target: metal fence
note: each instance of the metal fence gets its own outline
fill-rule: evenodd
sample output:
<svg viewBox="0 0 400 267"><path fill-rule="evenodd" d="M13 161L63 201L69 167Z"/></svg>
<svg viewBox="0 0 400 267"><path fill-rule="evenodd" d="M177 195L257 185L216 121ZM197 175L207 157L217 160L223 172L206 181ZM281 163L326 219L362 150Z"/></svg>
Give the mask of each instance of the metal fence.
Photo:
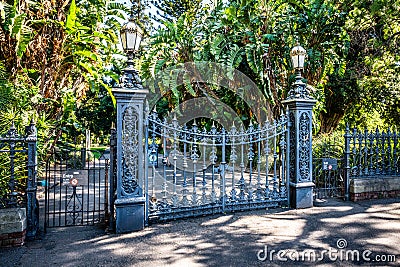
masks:
<svg viewBox="0 0 400 267"><path fill-rule="evenodd" d="M45 206L44 229L63 226L90 225L104 222L108 216L109 200L109 154L102 151L79 148L72 146L56 146L53 150L46 163L45 190Z"/></svg>
<svg viewBox="0 0 400 267"><path fill-rule="evenodd" d="M37 139L36 134L36 127L32 121L31 124L25 128L25 135L20 135L13 124L4 136L0 137L0 173L1 177L0 182L0 208L7 208L22 207L26 208L27 216L27 238L33 238L36 234L38 229L39 209L36 197L36 178L37 172L36 143Z"/></svg>
<svg viewBox="0 0 400 267"><path fill-rule="evenodd" d="M349 177L362 177L394 175L400 174L399 165L398 167L400 153L399 134L395 131L388 129L385 131L380 131L378 128L374 131L369 131L367 130L361 131L355 128L351 130L347 126L345 137L346 144L345 151L345 158L346 158L349 171L348 173Z"/></svg>
<svg viewBox="0 0 400 267"><path fill-rule="evenodd" d="M218 128L213 124L208 130L204 127L200 127L194 122L190 127L179 124L175 116L171 122L161 120L156 112L152 112L147 118L146 133L146 172L145 187L147 202L146 218L153 220L165 220L240 210L246 210L282 206L288 206L288 160L289 132L287 116L282 116L280 120L262 125L250 125L247 130L242 127L236 128L234 124L230 130Z"/></svg>
<svg viewBox="0 0 400 267"><path fill-rule="evenodd" d="M314 199L321 199L335 197L343 197L345 192L344 181L344 160L343 156L344 148L344 141L342 136L321 136L314 140L313 149L313 181L315 185L314 192Z"/></svg>

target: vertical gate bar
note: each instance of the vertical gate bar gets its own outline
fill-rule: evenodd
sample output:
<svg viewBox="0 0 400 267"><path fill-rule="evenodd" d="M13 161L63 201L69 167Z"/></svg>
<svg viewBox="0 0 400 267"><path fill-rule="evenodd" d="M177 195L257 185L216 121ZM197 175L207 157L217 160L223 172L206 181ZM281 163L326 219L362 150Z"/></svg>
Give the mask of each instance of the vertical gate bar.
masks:
<svg viewBox="0 0 400 267"><path fill-rule="evenodd" d="M149 148L149 141L148 143L149 135L149 115L150 117L149 111L149 107L148 102L146 102L145 111L144 130L145 128L145 148L144 150L145 154L144 161L145 167L144 169L145 183L144 187L145 191L145 207L144 222L145 226L149 225L148 221L149 211L149 185L148 178L149 180L148 173L148 168L149 156L148 152Z"/></svg>
<svg viewBox="0 0 400 267"><path fill-rule="evenodd" d="M363 146L364 160L363 164L364 166L364 175L368 176L369 174L370 176L368 165L368 135L368 131L365 127L364 134L364 148Z"/></svg>
<svg viewBox="0 0 400 267"><path fill-rule="evenodd" d="M64 225L67 226L67 222L68 208L68 186L65 186L65 212L64 221ZM62 189L63 188L60 188L60 192ZM61 204L61 200L60 198L60 202ZM59 218L61 218L60 215ZM62 225L57 225L60 226Z"/></svg>
<svg viewBox="0 0 400 267"><path fill-rule="evenodd" d="M210 157L210 159L212 167L212 181L211 200L211 201L213 205L216 201L215 182L215 166L217 158L216 139L216 128L214 122L214 120L211 128L212 142L212 149Z"/></svg>
<svg viewBox="0 0 400 267"><path fill-rule="evenodd" d="M246 131L242 131L243 136L242 141L243 145L246 144L249 146L247 153L247 155L245 155L249 161L249 183L247 191L247 200L251 202L252 200L253 202L254 194L253 183L254 185L252 166L254 157L253 144L253 139L254 129L250 119L250 124L248 129ZM245 169L247 165L243 164L243 168ZM244 181L243 186L245 189L245 183Z"/></svg>
<svg viewBox="0 0 400 267"><path fill-rule="evenodd" d="M97 159L98 173L98 208L97 207L98 215L98 221L101 221L101 213L102 209L101 204L101 191L102 181L101 176L102 178L101 171L105 169L103 168L106 166L102 166L101 163L101 156Z"/></svg>
<svg viewBox="0 0 400 267"><path fill-rule="evenodd" d="M240 131L240 137L241 163L240 161L241 176L239 182L240 180L240 188L239 199L242 201L244 201L245 197L245 192L244 170L245 165L244 164L244 149L245 137L245 133L243 127L244 126L241 126ZM249 190L251 186L251 174L250 172L249 181Z"/></svg>
<svg viewBox="0 0 400 267"><path fill-rule="evenodd" d="M203 140L203 149L202 153L203 157L203 163L202 170L203 168L202 190L202 204L205 205L207 204L206 187L206 168L207 170L206 156L207 134L206 130L204 127L202 136Z"/></svg>
<svg viewBox="0 0 400 267"><path fill-rule="evenodd" d="M225 188L225 175L226 153L226 131L223 127L221 134L222 134L222 147L221 166L221 175L222 183L221 187L222 191L222 212L225 212L226 197Z"/></svg>
<svg viewBox="0 0 400 267"><path fill-rule="evenodd" d="M62 169L63 161L62 149L61 152L61 157L59 169L60 180L59 185L59 200L60 198L59 207L59 213L58 218L59 222L58 226L60 226L61 222L61 216L60 216L62 213L62 205L61 201L62 197L62 186L64 181L63 180L63 173ZM54 203L56 199L56 185L54 188ZM65 165L67 165L67 162L65 162ZM56 216L56 213L53 215ZM66 211L67 210L63 211L66 212Z"/></svg>
<svg viewBox="0 0 400 267"><path fill-rule="evenodd" d="M159 147L155 146L156 138L156 124L157 114L155 110L154 110L152 114L152 145L153 145L158 149L158 148ZM154 201L156 200L155 189L155 172L156 174L155 168L155 164L153 164L152 169L152 200ZM158 150L157 151L157 165L158 163Z"/></svg>
<svg viewBox="0 0 400 267"><path fill-rule="evenodd" d="M358 175L361 176L363 175L363 171L362 160L363 156L362 158L362 146L363 142L362 141L363 135L361 131L360 129L360 131L357 135L358 141Z"/></svg>
<svg viewBox="0 0 400 267"><path fill-rule="evenodd" d="M87 178L86 176L87 184L87 208L85 212L86 218L86 224L89 224L90 220L90 185L90 172L91 168L90 167L88 158L85 156L86 160L85 164L85 168L83 168L87 170ZM86 148L85 150L85 155L87 154Z"/></svg>
<svg viewBox="0 0 400 267"><path fill-rule="evenodd" d="M278 158L277 151L277 124L275 119L273 126L274 127L273 140L273 146L274 151L273 153L274 163L273 161L274 167L273 185L273 193L276 198L277 190L277 156Z"/></svg>
<svg viewBox="0 0 400 267"><path fill-rule="evenodd" d="M344 137L345 141L345 148L344 155L345 169L344 167L345 173L344 177L345 179L345 184L344 182L345 188L345 200L348 201L350 200L350 138L352 138L352 136L350 133L349 125L347 123Z"/></svg>
<svg viewBox="0 0 400 267"><path fill-rule="evenodd" d="M53 223L52 225L54 228L55 224L55 217L56 201L55 203L56 195L56 191L55 193L56 187L56 175L62 175L61 172L57 172L57 168L60 168L60 166L56 166L56 160L53 167L53 175L54 173L53 180L53 188L52 192L53 198L53 210L52 219ZM62 158L60 158L60 165L62 162ZM60 213L58 214L62 214L60 209ZM61 151L60 153L62 153Z"/></svg>
<svg viewBox="0 0 400 267"><path fill-rule="evenodd" d="M262 161L261 160L262 156L261 147L261 133L262 129L260 124L257 127L256 134L257 136L254 135L255 141L257 145L257 189L256 198L259 202L262 198L261 177L261 165ZM250 164L250 173L254 172L253 171L253 166L254 154L252 150L252 144L250 144L249 150L250 156L249 154ZM250 125L250 129L253 130L252 125Z"/></svg>
<svg viewBox="0 0 400 267"><path fill-rule="evenodd" d="M81 185L81 195L82 199L81 208L81 225L85 224L84 223L83 218L83 212L84 214L83 207L83 203L84 199L83 201L84 197L83 199L84 193L84 185Z"/></svg>
<svg viewBox="0 0 400 267"><path fill-rule="evenodd" d="M192 203L193 205L197 205L197 183L196 179L197 173L197 162L198 158L197 149L197 125L195 119L192 128L193 138L193 142L191 148L191 158L193 165L193 181L192 186L193 184L192 199Z"/></svg>
<svg viewBox="0 0 400 267"><path fill-rule="evenodd" d="M391 133L390 128L388 128L387 133L387 143L388 149L387 153L388 157L388 170L387 174L392 174L392 165L391 148L391 135L392 137Z"/></svg>
<svg viewBox="0 0 400 267"><path fill-rule="evenodd" d="M90 224L93 224L96 214L96 168L95 163L96 165L96 160L94 159L92 163L89 159L88 164L89 168L93 168L92 169L93 192L92 198L93 202L92 212L92 216ZM90 188L88 192L89 194L90 192ZM92 165L92 166L89 165L93 164Z"/></svg>
<svg viewBox="0 0 400 267"><path fill-rule="evenodd" d="M352 166L354 167L358 167L357 154L356 140L357 136L357 131L355 127L353 128L352 137ZM356 170L352 173L356 176L358 172L358 170Z"/></svg>
<svg viewBox="0 0 400 267"><path fill-rule="evenodd" d="M378 128L376 128L375 133L374 139L375 149L374 153L375 155L374 165L375 165L376 174L380 174L379 159L379 139L380 137L379 133Z"/></svg>
<svg viewBox="0 0 400 267"><path fill-rule="evenodd" d="M182 206L184 207L188 205L187 192L188 194L187 185L187 177L186 173L188 165L187 162L187 138L188 130L186 126L187 125L185 125L182 132L183 132L183 143L184 141L183 147L184 151L183 160L183 181L182 188Z"/></svg>
<svg viewBox="0 0 400 267"><path fill-rule="evenodd" d="M285 171L285 163L286 143L283 128L284 126L282 125L283 121L280 121L279 124L279 154L280 166L278 167L279 171L279 187L278 185L279 191L279 198L282 198L284 191L283 186L285 183L285 176L286 178Z"/></svg>
<svg viewBox="0 0 400 267"><path fill-rule="evenodd" d="M102 211L101 202L101 171L103 167L102 167L101 163L100 158L98 159L94 158L95 164L98 167L96 168L98 175L98 180L97 191L98 191L97 195L95 195L96 200L97 198L97 212L96 210L97 215L96 215L97 217L95 221L101 221L101 209Z"/></svg>
<svg viewBox="0 0 400 267"><path fill-rule="evenodd" d="M231 151L230 160L232 163L232 168L231 187L232 187L231 192L231 199L234 203L236 200L235 179L235 171L236 153L236 143L235 145L236 137L236 128L234 124L233 125L231 129Z"/></svg>
<svg viewBox="0 0 400 267"><path fill-rule="evenodd" d="M108 191L109 185L109 159L105 159L105 163L104 178L105 187L104 192L104 198L105 200L104 205L105 221L108 222L109 222L109 209L108 211L109 203L108 195L109 189Z"/></svg>
<svg viewBox="0 0 400 267"><path fill-rule="evenodd" d="M116 156L115 158L116 152L116 131L114 127L114 125L112 125L110 132L110 156L109 177L109 208L110 212L109 221L109 229L114 229L115 227L114 214L115 216L114 209L114 203L115 187L115 183L114 178L116 174L115 172ZM82 195L82 208L83 206L83 197ZM82 223L83 221L83 215L82 217Z"/></svg>
<svg viewBox="0 0 400 267"><path fill-rule="evenodd" d="M289 117L289 108L287 105L286 110L286 142L287 146L286 153L286 184L287 192L286 190L287 196L287 204L289 208L290 206L290 196L289 192L290 172L290 129L292 126Z"/></svg>
<svg viewBox="0 0 400 267"><path fill-rule="evenodd" d="M386 133L383 131L382 130L381 137L381 151L382 157L381 155L382 160L381 162L382 170L382 174L386 175L386 166L385 162L386 158L385 145L386 137Z"/></svg>
<svg viewBox="0 0 400 267"><path fill-rule="evenodd" d="M253 146L256 141L258 145L258 155L257 168L256 199L259 200L261 199L261 181L260 166L261 162L260 157L261 159L260 148L259 144L256 139L255 141L254 138L254 127L251 121L249 127L247 131L243 133L245 135L243 139L242 140L244 144L247 141L248 146L249 145L247 153L247 157L249 161L249 181L248 196L248 200L251 201L253 200L253 163L254 157L255 155L253 150L254 150Z"/></svg>
<svg viewBox="0 0 400 267"><path fill-rule="evenodd" d="M74 186L72 187L73 191L73 225L76 225L76 186Z"/></svg>
<svg viewBox="0 0 400 267"><path fill-rule="evenodd" d="M385 161L386 157L385 148L386 134L383 129L381 133L381 141L380 139L381 145L381 166L382 170L381 173L385 175L386 173L386 166Z"/></svg>
<svg viewBox="0 0 400 267"><path fill-rule="evenodd" d="M8 184L10 192L9 195L9 204L13 207L17 205L17 200L15 194L15 168L14 164L15 154L15 147L16 143L13 141L12 140L9 144L10 149L9 153L10 165L10 179ZM14 128L14 123L13 123L10 129Z"/></svg>
<svg viewBox="0 0 400 267"><path fill-rule="evenodd" d="M368 137L369 141L369 170L371 175L375 174L376 172L376 170L373 164L374 152L373 148L374 138L373 132L370 132Z"/></svg>
<svg viewBox="0 0 400 267"><path fill-rule="evenodd" d="M267 120L265 127L266 125L266 132L265 130L266 138L265 136L266 142L265 152L266 156L265 171L266 171L265 186L265 199L269 199L270 195L269 182L269 155L270 151L269 144L270 138L269 133L271 126L269 122ZM260 134L260 138L261 140L261 136ZM261 131L261 128L260 129Z"/></svg>
<svg viewBox="0 0 400 267"><path fill-rule="evenodd" d="M178 207L179 206L179 202L177 194L177 147L178 137L177 133L178 129L178 123L176 115L176 113L174 113L174 116L172 121L173 129L173 151L174 155L173 156L173 160L174 164L173 165L173 195L172 202L174 207Z"/></svg>
<svg viewBox="0 0 400 267"><path fill-rule="evenodd" d="M49 180L49 174L50 168L49 164L51 155L47 161L46 160L45 174L45 178L46 182L44 186L45 192L44 191L45 197L45 204L44 211L45 209L44 216L44 233L47 233L48 221L48 198Z"/></svg>
<svg viewBox="0 0 400 267"><path fill-rule="evenodd" d="M394 175L397 175L398 171L398 167L397 150L397 131L396 126L393 133L393 149L394 165Z"/></svg>
<svg viewBox="0 0 400 267"><path fill-rule="evenodd" d="M165 117L162 126L162 134L161 139L162 137L163 151L163 175L162 194L162 201L164 206L168 205L167 204L167 160L168 155L167 146L167 121Z"/></svg>

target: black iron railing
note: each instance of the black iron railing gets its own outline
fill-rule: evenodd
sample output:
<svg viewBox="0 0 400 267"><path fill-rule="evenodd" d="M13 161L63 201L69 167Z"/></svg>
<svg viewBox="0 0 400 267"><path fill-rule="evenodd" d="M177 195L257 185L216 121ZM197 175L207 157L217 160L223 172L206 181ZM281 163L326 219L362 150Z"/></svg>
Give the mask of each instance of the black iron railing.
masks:
<svg viewBox="0 0 400 267"><path fill-rule="evenodd" d="M27 238L32 238L37 234L39 216L36 195L37 188L36 184L37 166L37 138L36 127L32 121L31 124L25 128L25 135L20 135L13 124L4 136L0 138L0 209L20 207L26 208L27 218Z"/></svg>

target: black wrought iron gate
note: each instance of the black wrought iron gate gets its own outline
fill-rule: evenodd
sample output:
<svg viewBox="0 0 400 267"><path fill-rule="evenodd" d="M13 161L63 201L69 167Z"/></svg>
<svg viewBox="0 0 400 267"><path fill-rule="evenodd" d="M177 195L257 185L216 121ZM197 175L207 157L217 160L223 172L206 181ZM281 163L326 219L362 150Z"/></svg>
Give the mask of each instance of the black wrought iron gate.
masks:
<svg viewBox="0 0 400 267"><path fill-rule="evenodd" d="M344 144L342 138L329 138L323 141L316 140L313 149L313 181L315 185L314 194L314 199L320 199L340 197L344 197L345 190L344 183Z"/></svg>
<svg viewBox="0 0 400 267"><path fill-rule="evenodd" d="M69 226L98 224L104 221L108 215L108 188L109 152L90 151L85 149L77 149L65 148L62 149L56 148L46 162L46 179L43 181L45 189L45 205L44 228Z"/></svg>

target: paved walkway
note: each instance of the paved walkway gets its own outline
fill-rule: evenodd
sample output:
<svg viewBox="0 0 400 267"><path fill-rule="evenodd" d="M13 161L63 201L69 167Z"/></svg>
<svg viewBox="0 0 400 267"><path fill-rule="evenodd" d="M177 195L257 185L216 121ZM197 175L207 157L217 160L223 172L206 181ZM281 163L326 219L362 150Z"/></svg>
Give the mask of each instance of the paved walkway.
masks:
<svg viewBox="0 0 400 267"><path fill-rule="evenodd" d="M7 266L282 266L311 266L317 264L321 266L378 266L400 266L400 199L382 200L366 201L357 203L329 200L311 209L297 210L281 210L257 211L198 218L153 225L140 232L122 235L106 234L102 229L94 227L77 227L52 229L40 240L28 243L24 247L0 250L0 266ZM396 258L396 262L388 262L393 259L393 254ZM383 262L376 261L382 259L390 260Z"/></svg>

